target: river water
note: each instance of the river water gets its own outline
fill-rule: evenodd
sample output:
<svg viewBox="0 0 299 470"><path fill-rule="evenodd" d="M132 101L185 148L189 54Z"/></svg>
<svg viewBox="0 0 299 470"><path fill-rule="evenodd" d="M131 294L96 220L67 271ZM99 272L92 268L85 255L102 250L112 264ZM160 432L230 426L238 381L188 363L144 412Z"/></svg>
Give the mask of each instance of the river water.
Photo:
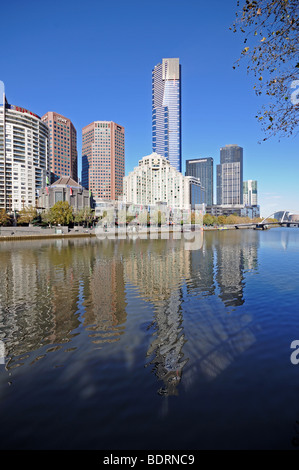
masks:
<svg viewBox="0 0 299 470"><path fill-rule="evenodd" d="M4 357L0 364L0 449L156 449L294 449L299 445L299 365L291 362L291 343L299 338L299 229L276 228L266 231L247 230L204 232L203 243L199 249L186 249L185 239L141 239L129 240L67 239L0 242L0 338Z"/></svg>

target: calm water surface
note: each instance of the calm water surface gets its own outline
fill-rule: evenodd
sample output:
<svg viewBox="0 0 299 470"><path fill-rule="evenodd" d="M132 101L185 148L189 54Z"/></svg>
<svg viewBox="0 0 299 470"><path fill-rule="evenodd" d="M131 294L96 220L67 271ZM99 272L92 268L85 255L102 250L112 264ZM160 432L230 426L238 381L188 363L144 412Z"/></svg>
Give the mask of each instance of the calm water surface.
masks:
<svg viewBox="0 0 299 470"><path fill-rule="evenodd" d="M227 449L234 448L295 449L299 440L299 377L299 365L292 365L290 343L299 337L299 229L280 229L265 231L246 230L204 233L203 249L187 250L184 240L100 240L94 239L0 242L0 339L5 345L5 364L0 364L0 448L5 449L192 449Z"/></svg>

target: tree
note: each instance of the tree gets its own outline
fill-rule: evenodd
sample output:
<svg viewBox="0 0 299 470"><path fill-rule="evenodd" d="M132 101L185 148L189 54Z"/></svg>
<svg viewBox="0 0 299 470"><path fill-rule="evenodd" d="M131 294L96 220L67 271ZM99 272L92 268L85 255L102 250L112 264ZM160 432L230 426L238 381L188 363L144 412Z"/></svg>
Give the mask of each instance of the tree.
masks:
<svg viewBox="0 0 299 470"><path fill-rule="evenodd" d="M29 206L22 209L19 213L18 223L19 225L28 224L32 222L37 216L37 211L33 206Z"/></svg>
<svg viewBox="0 0 299 470"><path fill-rule="evenodd" d="M50 209L48 219L50 224L57 225L69 225L73 220L73 212L72 208L67 201L59 201Z"/></svg>
<svg viewBox="0 0 299 470"><path fill-rule="evenodd" d="M226 222L226 218L227 220L226 216L222 215L218 216L218 224L220 225L224 225Z"/></svg>
<svg viewBox="0 0 299 470"><path fill-rule="evenodd" d="M276 134L283 137L288 137L294 132L298 125L299 98L299 42L298 38L299 18L298 0L246 0L241 11L236 13L236 21L232 28L235 33L239 31L245 35L244 42L245 46L242 51L239 60L235 63L238 67L242 58L247 58L247 72L252 73L256 79L254 89L257 96L264 94L269 98L268 103L261 107L256 116L262 125L262 129L265 133L264 141Z"/></svg>
<svg viewBox="0 0 299 470"><path fill-rule="evenodd" d="M216 220L216 218L210 214L205 214L203 217L203 224L207 226L209 226L214 225L214 224Z"/></svg>
<svg viewBox="0 0 299 470"><path fill-rule="evenodd" d="M5 209L0 209L0 226L4 226L11 225L11 219L9 215L7 213Z"/></svg>
<svg viewBox="0 0 299 470"><path fill-rule="evenodd" d="M234 224L241 223L240 218L232 214L227 217L226 222L229 225Z"/></svg>
<svg viewBox="0 0 299 470"><path fill-rule="evenodd" d="M83 223L87 225L88 226L93 222L95 213L94 212L90 207L85 207L87 208L82 209L75 213L73 221L78 224L78 225Z"/></svg>

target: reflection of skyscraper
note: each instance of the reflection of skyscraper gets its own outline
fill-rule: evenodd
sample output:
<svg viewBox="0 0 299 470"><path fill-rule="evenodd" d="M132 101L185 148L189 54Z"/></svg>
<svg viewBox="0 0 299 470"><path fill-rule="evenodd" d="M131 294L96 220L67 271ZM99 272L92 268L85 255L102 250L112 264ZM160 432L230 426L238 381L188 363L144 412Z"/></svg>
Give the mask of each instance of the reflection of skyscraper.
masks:
<svg viewBox="0 0 299 470"><path fill-rule="evenodd" d="M157 240L149 244L139 245L141 252L138 256L131 256L126 259L125 266L126 276L132 284L137 285L143 297L155 305L155 310L153 323L154 327L153 339L148 349L149 365L154 365L154 371L159 380L164 381L164 387L160 388L159 393L167 396L177 394L177 387L181 379L182 370L186 363L182 349L186 340L183 332L181 306L182 299L181 290L181 283L189 276L190 252L185 250L182 244L178 242L171 247L170 241Z"/></svg>
<svg viewBox="0 0 299 470"><path fill-rule="evenodd" d="M242 248L240 244L240 239L239 232L230 232L230 240L225 239L225 243L220 243L216 245L217 259L217 271L216 278L220 291L219 296L226 306L238 306L244 304L243 293L244 281L243 274L244 264L243 266Z"/></svg>
<svg viewBox="0 0 299 470"><path fill-rule="evenodd" d="M189 359L184 371L184 384L187 388L199 374L208 379L214 379L234 362L245 351L255 342L256 326L251 316L239 309L237 315L227 315L228 310L232 314L232 307L242 306L244 302L243 292L245 283L244 270L253 271L257 270L258 238L257 231L248 231L224 233L206 233L204 238L203 253L191 252L190 275L190 280L187 285L188 302L194 294L197 300L197 307L194 311L193 321L184 322L184 333L187 339L184 348L185 354ZM210 299L210 295L215 295L219 289L220 302L215 299ZM204 259L211 261L206 263Z"/></svg>
<svg viewBox="0 0 299 470"><path fill-rule="evenodd" d="M198 250L192 250L190 253L190 269L191 273L190 280L187 286L187 290L190 295L196 295L201 294L205 296L215 295L216 285L214 277L215 273L214 274L215 255L212 244L211 233L205 233L202 249Z"/></svg>
<svg viewBox="0 0 299 470"><path fill-rule="evenodd" d="M94 343L98 344L106 342L113 342L119 340L120 336L123 332L124 324L126 320L126 310L125 291L123 271L123 265L120 259L114 258L108 250L104 258L97 259L93 267L93 271L91 275L89 289L89 297L85 300L84 305L85 310L84 317L84 325L88 331L91 331L90 335L93 339Z"/></svg>
<svg viewBox="0 0 299 470"><path fill-rule="evenodd" d="M220 163L217 167L217 205L223 205L231 204L234 205L243 204L243 148L236 145L227 145L220 149Z"/></svg>
<svg viewBox="0 0 299 470"><path fill-rule="evenodd" d="M182 165L181 146L181 68L178 58L169 58L167 59L162 59L162 63L155 66L152 72L152 146L153 152L165 157L180 173Z"/></svg>

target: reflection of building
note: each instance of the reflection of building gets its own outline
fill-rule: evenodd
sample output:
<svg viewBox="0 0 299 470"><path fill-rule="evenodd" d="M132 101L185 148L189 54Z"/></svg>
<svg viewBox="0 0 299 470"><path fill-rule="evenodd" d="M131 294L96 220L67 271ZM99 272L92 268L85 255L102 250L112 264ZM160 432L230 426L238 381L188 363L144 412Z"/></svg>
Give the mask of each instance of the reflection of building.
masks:
<svg viewBox="0 0 299 470"><path fill-rule="evenodd" d="M123 127L111 121L95 121L83 128L82 133L82 184L86 189L90 189L94 197L101 198L108 200L115 200L122 194L123 186L123 178L125 174L125 146L124 139L125 131Z"/></svg>
<svg viewBox="0 0 299 470"><path fill-rule="evenodd" d="M4 95L4 105L0 105L0 209L3 208L9 211L20 210L27 206L35 206L38 191L46 184L46 180L49 175L49 158L48 154L49 134L47 125L43 123L40 117L33 113L23 108L8 104Z"/></svg>
<svg viewBox="0 0 299 470"><path fill-rule="evenodd" d="M240 240L239 231L230 233L230 241L222 244L216 245L217 259L217 271L216 278L220 291L219 296L226 306L241 306L244 302L243 294L244 282L243 271L244 269L242 253L242 248L240 244Z"/></svg>
<svg viewBox="0 0 299 470"><path fill-rule="evenodd" d="M183 368L187 361L182 350L185 340L182 324L183 319L181 308L182 296L180 288L183 280L189 277L190 252L185 250L182 244L178 242L172 247L170 241L158 241L144 244L145 249L137 256L130 256L125 261L125 275L131 283L137 286L144 298L154 304L155 308L154 319L154 333L147 354L149 361L148 365L153 365L156 376L164 382L164 387L159 389L159 393L165 395L172 395L177 394L177 387L181 379Z"/></svg>
<svg viewBox="0 0 299 470"><path fill-rule="evenodd" d="M154 153L164 156L177 171L182 172L181 139L181 66L178 58L169 58L167 59L162 59L162 63L155 66L152 72L152 148Z"/></svg>
<svg viewBox="0 0 299 470"><path fill-rule="evenodd" d="M70 177L62 177L56 181L50 186L45 187L41 193L39 199L39 208L48 209L54 206L57 202L62 201L67 201L74 210L75 211L91 207L91 198L89 194L89 191L85 189Z"/></svg>
<svg viewBox="0 0 299 470"><path fill-rule="evenodd" d="M203 191L199 180L193 177L188 177L184 176L171 165L166 158L153 152L152 154L144 157L139 161L139 166L134 169L134 171L124 178L124 202L132 204L143 205L156 205L160 202L166 203L168 207L181 209L188 208L190 204L200 204L203 200Z"/></svg>
<svg viewBox="0 0 299 470"><path fill-rule="evenodd" d="M187 340L184 347L184 351L189 360L184 370L184 384L187 388L199 374L209 380L215 378L231 365L244 352L255 343L256 328L253 318L242 310L244 299L245 271L253 272L257 270L258 241L260 237L256 231L248 231L225 233L207 233L204 240L202 253L196 252L191 252L190 275L191 282L187 283L188 301L194 295L197 300L197 307L194 312L193 321L184 322L184 333ZM217 303L214 295L219 292L218 298L221 302ZM234 314L235 307L242 307L239 311ZM205 258L210 261L205 264Z"/></svg>
<svg viewBox="0 0 299 470"><path fill-rule="evenodd" d="M55 112L48 112L42 117L42 121L48 126L50 143L49 150L49 155L51 175L51 181L52 183L63 176L68 176L77 181L78 177L77 172L77 135L76 130L71 121L67 118Z"/></svg>
<svg viewBox="0 0 299 470"><path fill-rule="evenodd" d="M215 294L216 286L214 277L215 275L215 253L212 246L212 238L206 233L203 242L203 247L199 250L190 251L190 269L192 273L190 280L187 286L187 290L190 295L198 295L209 296Z"/></svg>
<svg viewBox="0 0 299 470"><path fill-rule="evenodd" d="M0 251L0 263L2 267L0 271L0 314L5 342L6 356L12 364L16 361L21 354L28 353L39 350L42 345L65 343L71 340L70 334L79 324L78 316L76 315L79 290L79 277L89 271L89 261L85 254L84 242L77 241L77 248L70 242L59 240L52 242L44 240L35 242L25 241L17 247L14 241L6 245L5 249ZM6 282L9 278L9 286Z"/></svg>
<svg viewBox="0 0 299 470"><path fill-rule="evenodd" d="M204 190L204 203L209 206L213 205L213 158L208 157L206 158L200 158L196 159L186 160L186 176L191 176L195 177L199 179Z"/></svg>
<svg viewBox="0 0 299 470"><path fill-rule="evenodd" d="M107 342L113 342L119 340L124 328L126 320L126 311L125 290L123 268L123 264L119 258L114 258L112 253L107 249L104 258L98 258L94 264L89 286L89 296L84 302L85 311L84 316L84 325L90 334L95 344L99 344Z"/></svg>
<svg viewBox="0 0 299 470"><path fill-rule="evenodd" d="M228 205L226 204L234 205L243 204L243 148L236 145L227 145L220 149L220 163L217 167L217 205Z"/></svg>

